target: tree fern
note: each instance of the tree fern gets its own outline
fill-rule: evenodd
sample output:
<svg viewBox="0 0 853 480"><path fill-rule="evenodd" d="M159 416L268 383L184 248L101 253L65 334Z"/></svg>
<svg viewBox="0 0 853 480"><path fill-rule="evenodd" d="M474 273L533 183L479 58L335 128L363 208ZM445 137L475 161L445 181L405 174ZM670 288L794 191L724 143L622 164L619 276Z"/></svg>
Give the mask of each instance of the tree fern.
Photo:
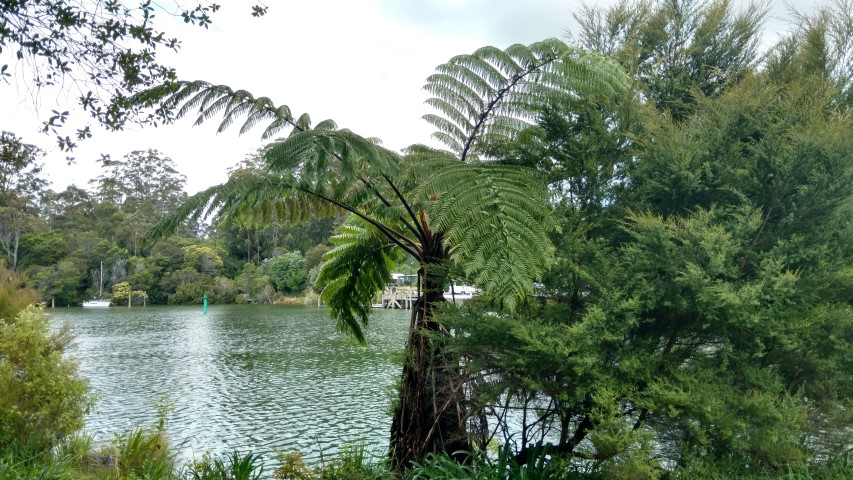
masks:
<svg viewBox="0 0 853 480"><path fill-rule="evenodd" d="M198 219L216 211L221 219L247 224L298 220L345 211L353 216L333 240L335 247L325 256L318 283L325 285L322 296L341 329L363 341L372 297L385 286L394 260L405 251L419 262L421 293L413 313L401 386L401 401L392 422L392 455L398 467L440 448L465 449L469 446L458 441L464 428L465 407L445 382L452 382L456 361L445 356L438 336L447 334L431 316L434 304L441 301L449 263L510 309L532 290L532 285L552 260L553 248L547 235L555 228L545 183L528 169L483 162L488 144L507 141L526 128L545 105L570 104L587 93L611 98L626 92L627 77L611 62L551 39L528 46L515 45L504 50L488 47L452 59L427 80L426 89L434 95L427 103L438 111L424 118L438 129L434 136L450 149L445 151L418 145L409 148L403 156L383 148L377 140L365 138L325 120L312 128L308 115L294 116L289 108L241 90L199 82L173 82L136 98L147 105L159 104L158 115L167 121L194 113L199 124L221 116L220 132L242 119L241 133L266 123L263 139L290 128L287 138L276 140L264 150L265 173L233 175L227 183L199 193L157 227L158 234L176 227L183 218Z"/></svg>
<svg viewBox="0 0 853 480"><path fill-rule="evenodd" d="M439 166L435 166L412 195L423 202L434 230L442 233L452 261L461 266L466 274L484 290L505 300L505 305L511 307L531 291L533 281L546 269L552 258L553 248L547 234L557 226L546 207L548 199L543 179L527 169L495 164L465 164L451 161Z"/></svg>
<svg viewBox="0 0 853 480"><path fill-rule="evenodd" d="M269 176L234 178L226 184L199 194L157 228L158 233L174 227L182 215L196 219L218 210L222 218L247 223L276 220L299 221L312 214L325 215L341 210L353 213L411 255L422 259L437 248L424 244L439 234L451 259L482 288L505 299L505 304L512 306L530 290L533 280L547 267L552 249L546 235L554 226L547 214L548 199L543 184L523 170L495 165L466 164L484 155L484 146L512 139L544 106L571 101L586 93L615 97L627 91L627 78L614 63L552 39L526 46L514 45L504 50L486 46L469 55L461 55L438 67L425 86L435 96L427 102L440 112L424 117L440 130L435 135L451 149L447 152L424 147L412 147L405 158L347 130L341 130L329 119L312 128L308 115L295 118L288 106L276 106L270 99L208 82L174 82L139 96L137 101L160 102L160 109L179 118L195 112L197 124L221 117L220 132L244 118L240 133L267 122L263 139L289 127L292 133L268 146L263 157Z"/></svg>
<svg viewBox="0 0 853 480"><path fill-rule="evenodd" d="M478 159L483 153L483 147L490 142L510 139L529 124L544 105L561 102L587 94L618 96L628 91L629 79L615 63L603 57L569 47L558 40L550 39L527 46L515 45L503 50L492 47L484 47L469 55L460 55L437 67L437 72L428 78L425 89L434 96L426 102L440 113L427 115L423 118L439 130L433 136L448 147L464 162Z"/></svg>

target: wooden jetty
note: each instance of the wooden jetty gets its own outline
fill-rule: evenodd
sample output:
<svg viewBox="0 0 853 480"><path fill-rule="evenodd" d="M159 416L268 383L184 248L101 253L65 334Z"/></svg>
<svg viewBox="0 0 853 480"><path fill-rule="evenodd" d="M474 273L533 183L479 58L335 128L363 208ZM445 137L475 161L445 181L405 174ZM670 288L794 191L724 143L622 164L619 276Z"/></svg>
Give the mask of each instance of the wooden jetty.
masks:
<svg viewBox="0 0 853 480"><path fill-rule="evenodd" d="M386 289L374 298L372 304L372 308L399 309L412 309L418 298L417 290L411 289L390 290ZM462 286L457 292L444 292L444 296L449 302L453 302L457 304L470 299L476 294L474 288ZM317 306L322 307L321 298L318 294Z"/></svg>
<svg viewBox="0 0 853 480"><path fill-rule="evenodd" d="M377 297L372 305L375 308L400 309L412 309L418 297L417 292L413 290L401 290L389 291L385 290L381 295Z"/></svg>

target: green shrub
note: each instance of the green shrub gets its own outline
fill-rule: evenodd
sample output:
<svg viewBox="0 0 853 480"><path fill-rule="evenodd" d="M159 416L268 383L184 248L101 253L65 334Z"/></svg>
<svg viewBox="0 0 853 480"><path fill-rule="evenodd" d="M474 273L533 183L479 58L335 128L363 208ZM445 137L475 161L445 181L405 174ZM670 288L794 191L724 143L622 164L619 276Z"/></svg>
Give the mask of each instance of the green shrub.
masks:
<svg viewBox="0 0 853 480"><path fill-rule="evenodd" d="M280 463L273 473L273 478L281 480L391 480L395 478L384 465L372 461L368 457L364 443L346 444L337 456L328 462L321 459L321 465L315 468L306 467L301 456L298 452L279 453L277 459Z"/></svg>
<svg viewBox="0 0 853 480"><path fill-rule="evenodd" d="M204 456L201 461L195 462L189 465L188 472L188 477L192 480L260 480L263 472L263 464L259 455L248 453L242 456L239 452L234 451L223 460L220 458L213 458L208 455Z"/></svg>
<svg viewBox="0 0 853 480"><path fill-rule="evenodd" d="M307 468L303 460L302 455L298 452L287 452L276 455L280 465L274 470L273 477L278 480L309 480L313 478L313 474L311 470Z"/></svg>
<svg viewBox="0 0 853 480"><path fill-rule="evenodd" d="M84 416L92 405L94 400L86 380L78 376L77 362L62 356L71 339L69 328L65 326L55 333L51 328L51 321L42 309L32 306L24 308L13 320L0 320L0 451L25 447L34 452L49 452L65 438L82 428Z"/></svg>

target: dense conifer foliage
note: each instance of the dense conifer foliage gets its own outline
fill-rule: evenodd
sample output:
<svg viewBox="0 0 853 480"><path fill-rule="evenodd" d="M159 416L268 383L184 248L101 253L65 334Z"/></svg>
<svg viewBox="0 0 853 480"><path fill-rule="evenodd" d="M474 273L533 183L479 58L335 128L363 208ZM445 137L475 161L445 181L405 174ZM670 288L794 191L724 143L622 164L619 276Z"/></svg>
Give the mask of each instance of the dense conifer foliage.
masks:
<svg viewBox="0 0 853 480"><path fill-rule="evenodd" d="M824 12L771 51L767 65L743 63L715 89L705 89L700 76L679 86L669 74L648 76L635 67L639 93L637 103L616 108L591 99L580 113L553 107L541 113L539 125L501 147L512 162L533 165L547 173L559 195L563 233L555 237L556 260L536 296L514 314L498 312L488 305L445 314L460 333L453 347L466 361L472 402L480 407L482 444L495 437L516 445L519 461L533 456L538 442L548 445L550 453L616 478L654 478L669 472L683 478L716 478L844 464L851 440L851 356L853 323L851 209L853 202L853 131L847 98L848 83L827 38L834 22L848 22L849 10ZM655 4L620 4L607 13L593 10L590 17L615 23L585 24L584 41L621 31L615 24L643 32L691 12L695 21L728 18L740 21L715 23L713 35L698 28L677 45L640 43L652 53L647 63L688 72L695 56L714 52L701 46L706 35L722 39L758 30L747 24L753 10L738 18L726 4L701 5L691 1ZM635 62L633 44L616 43L615 57ZM706 56L701 63L717 73L729 69ZM657 101L666 83L671 101ZM667 61L653 60L668 51ZM849 37L844 52L853 50Z"/></svg>

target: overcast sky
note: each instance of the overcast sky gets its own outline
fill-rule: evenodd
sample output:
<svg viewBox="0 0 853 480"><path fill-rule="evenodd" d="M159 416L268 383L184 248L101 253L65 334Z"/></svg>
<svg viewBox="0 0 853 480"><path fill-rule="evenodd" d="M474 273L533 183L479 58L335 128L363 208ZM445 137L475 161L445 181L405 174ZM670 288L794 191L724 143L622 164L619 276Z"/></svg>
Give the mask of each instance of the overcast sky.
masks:
<svg viewBox="0 0 853 480"><path fill-rule="evenodd" d="M335 0L293 1L267 0L268 14L260 18L250 17L250 1L226 1L209 31L179 25L166 30L183 41L179 54L164 55L161 60L176 67L181 80L200 79L250 91L291 107L294 114L309 113L314 122L329 118L361 135L381 138L386 146L397 150L413 143L428 142L432 129L419 117L427 112L422 84L435 67L457 54L468 53L485 44L504 48L514 43L529 43L549 37L564 38L567 30L573 28L572 12L581 4L580 0L411 0ZM87 189L89 180L100 173L96 160L104 153L119 158L131 151L152 148L173 159L187 179L187 191L193 193L226 180L227 169L262 145L260 128L240 137L236 128L216 135L214 123L194 128L190 119L159 128L131 129L114 134L95 129L95 137L82 143L72 154L76 162L67 166L66 155L54 146L54 138L40 133L41 120L47 118L58 101L64 110L73 107L61 97L42 96L39 107L14 83L0 86L0 130L10 131L47 151L45 166L55 191L73 184ZM773 17L766 28L773 37L782 29L786 6L779 0L772 1ZM793 4L798 8L812 8L816 0L801 0Z"/></svg>

